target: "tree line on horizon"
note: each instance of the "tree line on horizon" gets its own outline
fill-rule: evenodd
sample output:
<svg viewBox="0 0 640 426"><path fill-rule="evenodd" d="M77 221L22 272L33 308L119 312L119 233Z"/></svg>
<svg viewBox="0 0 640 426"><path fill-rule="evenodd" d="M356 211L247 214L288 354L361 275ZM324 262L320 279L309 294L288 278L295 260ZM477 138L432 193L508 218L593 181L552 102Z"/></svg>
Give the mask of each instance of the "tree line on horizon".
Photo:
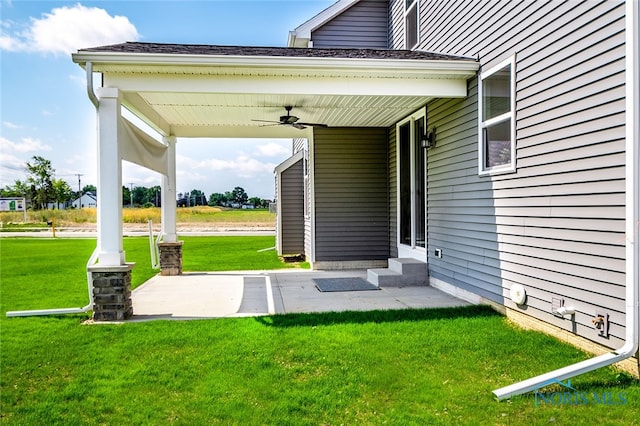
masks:
<svg viewBox="0 0 640 426"><path fill-rule="evenodd" d="M31 161L25 164L27 175L26 180L17 180L11 185L0 188L0 198L15 197L25 198L33 210L39 210L51 208L70 208L73 201L88 193L96 195L98 189L93 185L84 185L80 191L74 191L64 179L55 178L55 170L52 165L51 161L39 156L33 156ZM177 194L176 205L180 207L199 206L217 206L239 208L246 206L251 206L255 208L268 208L270 201L256 197L249 197L243 188L237 187L224 193L213 193L208 197L200 190L194 189L189 192ZM124 207L162 207L161 189L159 185L148 187L131 185L131 188L122 187L122 201Z"/></svg>

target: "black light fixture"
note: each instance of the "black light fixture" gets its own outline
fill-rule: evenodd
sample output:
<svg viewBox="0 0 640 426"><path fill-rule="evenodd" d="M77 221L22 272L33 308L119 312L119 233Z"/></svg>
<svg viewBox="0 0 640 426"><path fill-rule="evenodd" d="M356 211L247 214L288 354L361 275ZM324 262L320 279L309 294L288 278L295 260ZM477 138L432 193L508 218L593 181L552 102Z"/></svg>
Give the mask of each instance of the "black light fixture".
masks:
<svg viewBox="0 0 640 426"><path fill-rule="evenodd" d="M422 135L421 140L421 144L423 148L427 149L434 148L436 145L436 128L435 126L431 128L431 130L426 132L426 134Z"/></svg>

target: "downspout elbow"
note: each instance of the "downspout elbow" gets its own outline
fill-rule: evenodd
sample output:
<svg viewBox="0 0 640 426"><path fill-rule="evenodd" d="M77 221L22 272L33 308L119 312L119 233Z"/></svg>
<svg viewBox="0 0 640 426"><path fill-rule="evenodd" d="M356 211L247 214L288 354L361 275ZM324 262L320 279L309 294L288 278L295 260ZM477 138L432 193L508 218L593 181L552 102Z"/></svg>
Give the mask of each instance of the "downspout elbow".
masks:
<svg viewBox="0 0 640 426"><path fill-rule="evenodd" d="M87 92L89 99L91 101L97 110L99 106L99 102L93 88L93 69L92 62L86 62L85 67L86 72Z"/></svg>

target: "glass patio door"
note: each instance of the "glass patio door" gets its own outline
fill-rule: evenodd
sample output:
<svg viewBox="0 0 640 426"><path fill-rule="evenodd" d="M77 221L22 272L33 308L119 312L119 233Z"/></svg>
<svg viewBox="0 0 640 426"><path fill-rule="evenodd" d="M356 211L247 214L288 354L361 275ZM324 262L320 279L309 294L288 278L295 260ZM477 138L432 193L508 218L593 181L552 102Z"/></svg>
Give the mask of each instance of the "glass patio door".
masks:
<svg viewBox="0 0 640 426"><path fill-rule="evenodd" d="M415 258L421 260L426 260L426 151L421 144L421 136L425 134L425 116L422 112L415 114L398 124L397 128L398 158L398 256Z"/></svg>

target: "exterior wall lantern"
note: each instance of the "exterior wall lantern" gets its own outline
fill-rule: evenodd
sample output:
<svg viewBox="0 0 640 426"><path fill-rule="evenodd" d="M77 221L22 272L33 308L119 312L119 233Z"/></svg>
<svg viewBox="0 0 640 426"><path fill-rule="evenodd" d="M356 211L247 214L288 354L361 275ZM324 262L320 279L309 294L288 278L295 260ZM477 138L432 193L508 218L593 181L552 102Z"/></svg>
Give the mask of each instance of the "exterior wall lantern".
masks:
<svg viewBox="0 0 640 426"><path fill-rule="evenodd" d="M421 146L426 149L434 148L436 145L436 128L435 126L431 128L431 130L426 132L426 134L422 135L421 138Z"/></svg>

